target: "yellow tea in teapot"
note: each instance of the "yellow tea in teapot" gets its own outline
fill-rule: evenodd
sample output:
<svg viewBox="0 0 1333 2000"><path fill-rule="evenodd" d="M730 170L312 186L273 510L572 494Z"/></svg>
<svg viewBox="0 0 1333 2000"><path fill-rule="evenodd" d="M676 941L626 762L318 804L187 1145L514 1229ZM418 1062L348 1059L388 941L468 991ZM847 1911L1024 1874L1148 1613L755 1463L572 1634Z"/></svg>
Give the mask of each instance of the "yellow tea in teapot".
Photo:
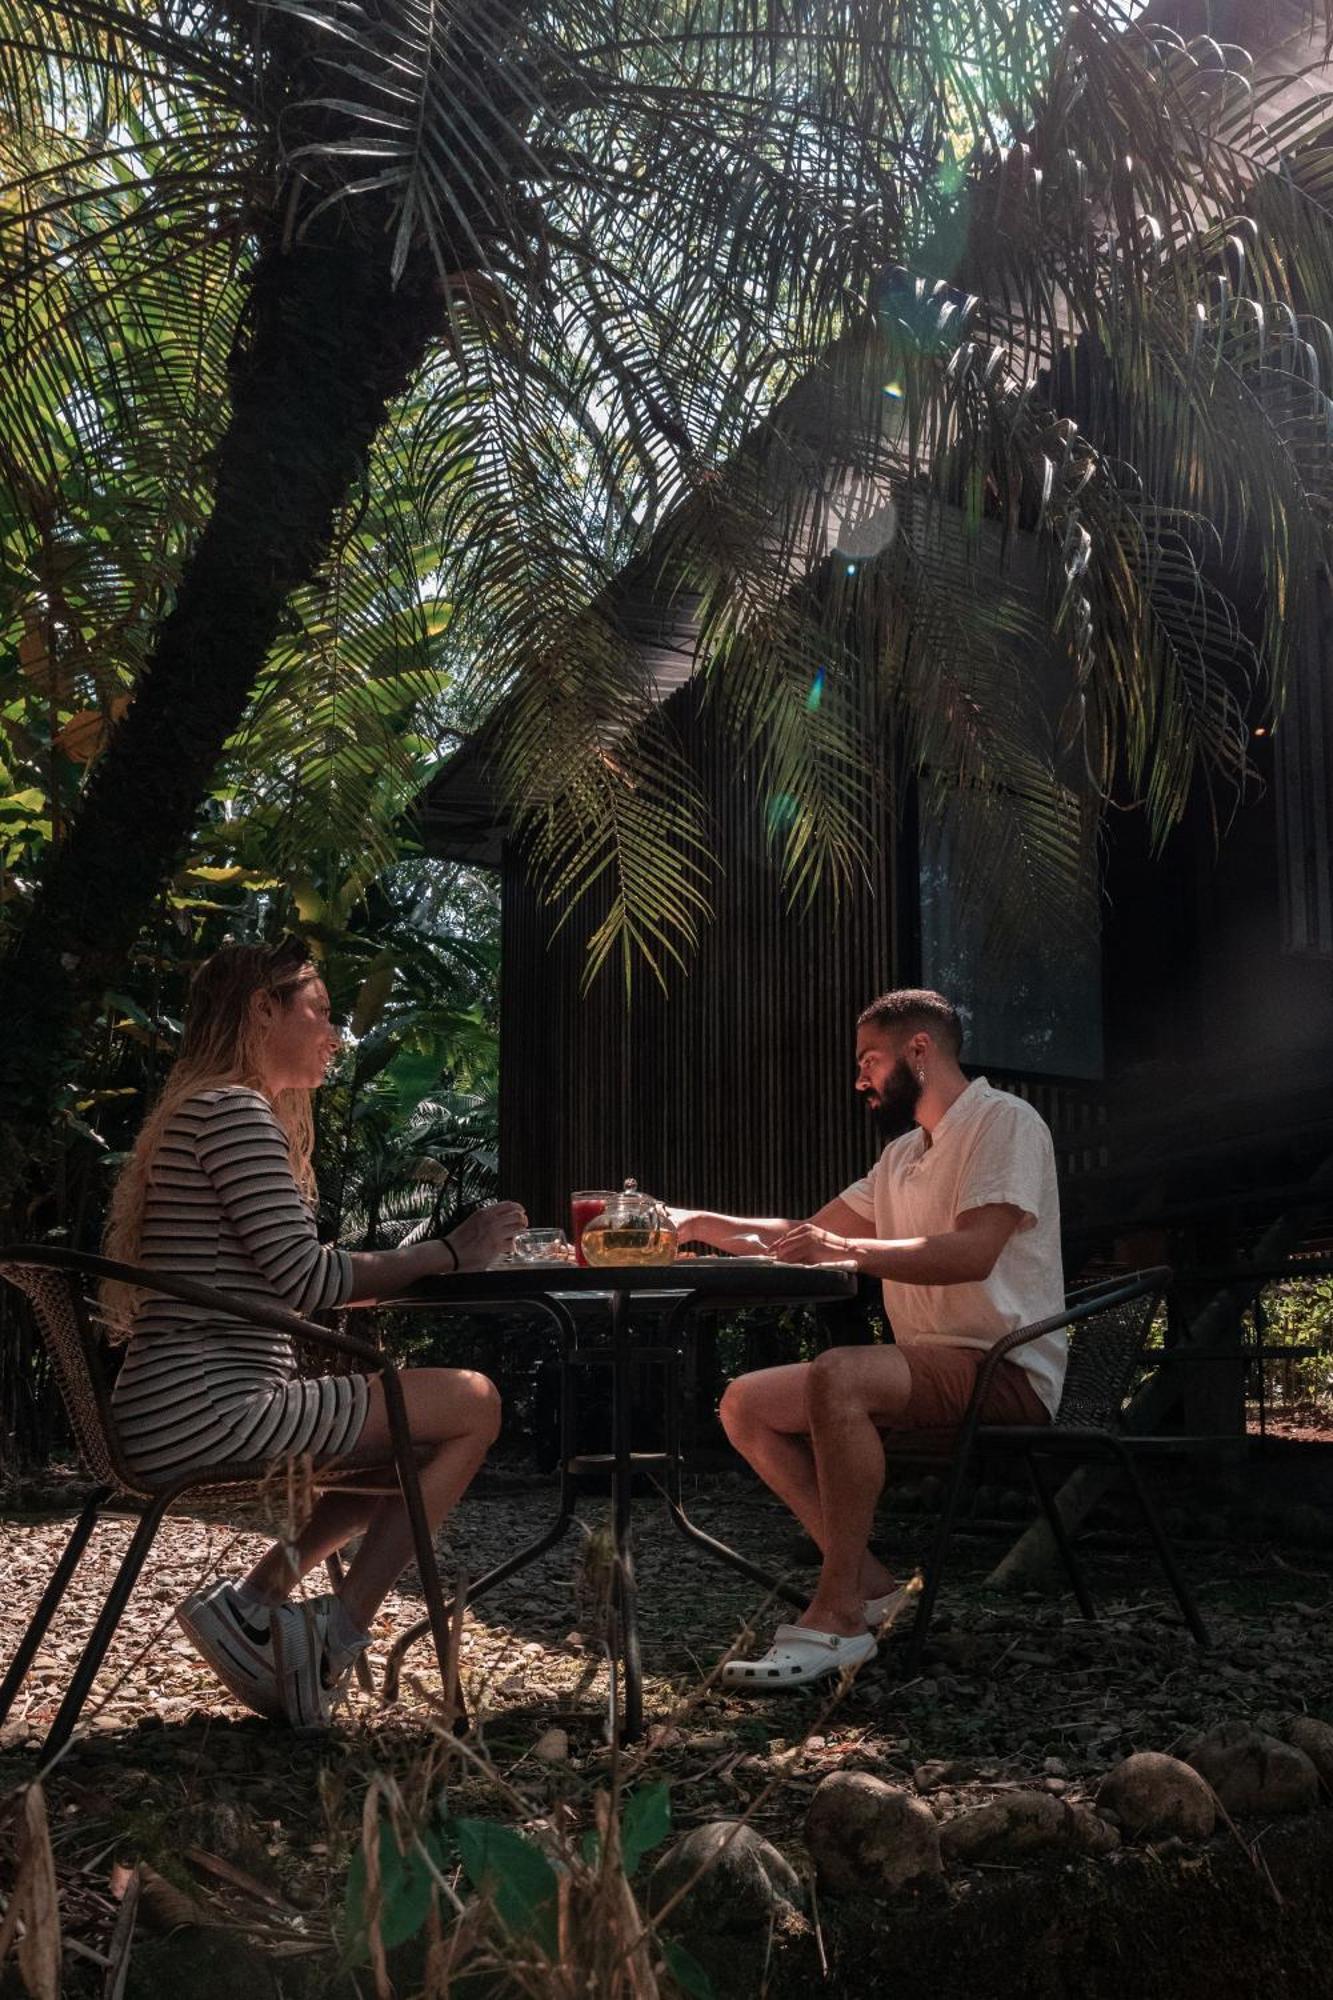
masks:
<svg viewBox="0 0 1333 2000"><path fill-rule="evenodd" d="M675 1257L674 1233L645 1220L606 1223L603 1215L591 1219L584 1227L582 1238L583 1255L589 1265L598 1267L671 1264Z"/></svg>

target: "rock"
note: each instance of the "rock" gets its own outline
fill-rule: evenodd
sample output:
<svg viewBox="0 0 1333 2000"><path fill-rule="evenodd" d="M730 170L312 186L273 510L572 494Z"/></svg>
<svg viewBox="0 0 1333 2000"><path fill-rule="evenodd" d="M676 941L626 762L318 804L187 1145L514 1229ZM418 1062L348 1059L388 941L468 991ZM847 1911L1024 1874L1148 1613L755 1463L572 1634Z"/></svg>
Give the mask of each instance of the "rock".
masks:
<svg viewBox="0 0 1333 2000"><path fill-rule="evenodd" d="M944 1786L969 1782L981 1775L975 1761L954 1759L950 1760L930 1760L914 1767L913 1778L919 1791L926 1793Z"/></svg>
<svg viewBox="0 0 1333 2000"><path fill-rule="evenodd" d="M1209 1838L1215 1829L1216 1807L1210 1784L1189 1764L1161 1752L1135 1752L1113 1768L1102 1782L1097 1799L1098 1810L1112 1812L1127 1838L1156 1841L1173 1835L1200 1842Z"/></svg>
<svg viewBox="0 0 1333 2000"><path fill-rule="evenodd" d="M193 1830L193 1843L224 1859L240 1866L272 1886L273 1866L265 1845L265 1839L253 1816L232 1799L218 1795L200 1806Z"/></svg>
<svg viewBox="0 0 1333 2000"><path fill-rule="evenodd" d="M1197 1737L1185 1752L1186 1761L1209 1781L1228 1814L1264 1813L1275 1814L1307 1811L1318 1805L1319 1773L1306 1752L1242 1721L1221 1724Z"/></svg>
<svg viewBox="0 0 1333 2000"><path fill-rule="evenodd" d="M1333 1724L1303 1714L1287 1724L1284 1733L1288 1742L1306 1755L1314 1765L1325 1788L1333 1794Z"/></svg>
<svg viewBox="0 0 1333 2000"><path fill-rule="evenodd" d="M533 1746L532 1755L539 1760L547 1762L564 1762L568 1760L570 1751L569 1735L562 1727L552 1726L541 1735Z"/></svg>
<svg viewBox="0 0 1333 2000"><path fill-rule="evenodd" d="M805 1820L804 1837L817 1868L820 1885L833 1893L887 1896L907 1883L941 1873L939 1828L930 1807L918 1798L867 1773L837 1772L825 1778L815 1791Z"/></svg>
<svg viewBox="0 0 1333 2000"><path fill-rule="evenodd" d="M964 1813L946 1824L939 1837L944 1860L954 1865L970 1865L981 1861L1018 1860L1035 1853L1058 1850L1068 1853L1095 1854L1110 1852L1120 1844L1116 1830L1088 1808L1071 1804L1047 1791L1016 1791L1008 1796Z"/></svg>
<svg viewBox="0 0 1333 2000"><path fill-rule="evenodd" d="M733 1820L705 1822L676 1842L656 1864L648 1881L648 1904L654 1913L687 1884L692 1884L668 1920L679 1931L717 1936L766 1929L784 1908L800 1908L804 1897L798 1876L782 1854L753 1830Z"/></svg>

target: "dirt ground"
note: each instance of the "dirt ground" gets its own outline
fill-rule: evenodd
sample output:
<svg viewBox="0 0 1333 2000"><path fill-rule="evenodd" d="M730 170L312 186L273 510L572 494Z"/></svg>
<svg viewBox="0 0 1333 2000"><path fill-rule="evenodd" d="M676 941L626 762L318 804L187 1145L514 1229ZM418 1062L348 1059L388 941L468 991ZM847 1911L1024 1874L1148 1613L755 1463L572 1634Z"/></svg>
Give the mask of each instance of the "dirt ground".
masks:
<svg viewBox="0 0 1333 2000"><path fill-rule="evenodd" d="M1166 1509L1215 1641L1205 1654L1194 1647L1147 1552L1112 1511L1086 1543L1100 1623L1086 1624L1059 1585L1001 1598L981 1586L1021 1522L1017 1495L993 1493L992 1514L961 1535L923 1674L905 1681L892 1639L829 1716L815 1690L751 1700L698 1691L701 1679L749 1617L772 1623L753 1586L680 1541L651 1495L640 1502L636 1527L649 1741L636 1757L638 1775L668 1780L675 1829L757 1807L753 1824L800 1865L802 1819L814 1788L831 1769L860 1769L920 1789L940 1818L1026 1781L1075 1801L1090 1798L1106 1768L1133 1748L1176 1749L1197 1729L1234 1716L1274 1727L1297 1712L1333 1715L1333 1443L1272 1439L1238 1478L1170 1491ZM389 1711L356 1690L334 1735L304 1741L244 1713L213 1679L172 1623L172 1605L203 1579L240 1569L261 1545L258 1522L184 1516L170 1522L97 1684L77 1740L45 1781L60 1883L69 1994L102 1992L127 1865L141 1859L175 1892L243 1931L277 1992L309 1991L299 1981L330 1965L364 1790L373 1772L390 1772L408 1793L429 1785L441 1742L427 1647L415 1654L400 1703ZM600 1595L588 1574L581 1531L470 1613L462 1643L463 1682L488 1755L535 1820L560 1809L576 1821L607 1772L608 1675L599 1641ZM124 1516L105 1525L0 1737L0 1811L19 1797L90 1613L133 1524ZM539 1530L554 1505L550 1482L502 1471L482 1476L451 1524L443 1559L473 1576ZM689 1501L699 1524L757 1557L794 1568L808 1555L781 1510L740 1475L701 1480ZM69 1528L68 1493L58 1512L13 1512L5 1519L0 1658L8 1658ZM891 1494L879 1544L906 1571L923 1558L931 1527L927 1493ZM387 1603L372 1653L378 1669L394 1632L421 1610L410 1581ZM500 1810L487 1777L454 1777L452 1806L484 1814ZM533 1752L552 1727L565 1732L569 1753L552 1761ZM606 1500L589 1494L580 1509L589 1531L605 1520ZM141 1973L154 1960L147 1911L136 1950Z"/></svg>

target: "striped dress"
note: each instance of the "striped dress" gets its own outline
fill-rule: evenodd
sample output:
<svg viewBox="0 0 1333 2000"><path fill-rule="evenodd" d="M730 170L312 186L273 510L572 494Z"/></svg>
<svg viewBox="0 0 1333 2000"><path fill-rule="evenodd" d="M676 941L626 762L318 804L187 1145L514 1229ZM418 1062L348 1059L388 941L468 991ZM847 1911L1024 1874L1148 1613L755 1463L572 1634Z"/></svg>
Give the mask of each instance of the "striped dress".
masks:
<svg viewBox="0 0 1333 2000"><path fill-rule="evenodd" d="M218 1318L205 1308L149 1292L143 1294L112 1399L128 1458L136 1472L157 1482L223 1461L267 1463L289 1454L309 1452L322 1461L353 1448L365 1422L368 1386L362 1376L299 1378L291 1339L275 1330ZM243 1085L203 1091L183 1102L167 1125L149 1183L141 1238L140 1265L307 1316L347 1301L353 1272L349 1253L318 1241L313 1217L292 1175L285 1135L265 1097Z"/></svg>

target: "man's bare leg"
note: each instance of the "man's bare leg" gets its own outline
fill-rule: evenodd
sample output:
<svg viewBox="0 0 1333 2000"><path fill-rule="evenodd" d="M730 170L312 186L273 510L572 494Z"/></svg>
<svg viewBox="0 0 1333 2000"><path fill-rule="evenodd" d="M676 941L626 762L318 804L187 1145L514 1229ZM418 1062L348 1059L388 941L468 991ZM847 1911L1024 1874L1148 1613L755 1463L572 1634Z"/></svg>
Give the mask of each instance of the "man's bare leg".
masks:
<svg viewBox="0 0 1333 2000"><path fill-rule="evenodd" d="M865 1631L864 1611L866 1546L885 1475L885 1455L879 1425L893 1422L906 1408L911 1388L911 1374L903 1355L894 1347L830 1348L808 1367L807 1416L812 1444L814 1471L826 1526L822 1542L824 1560L815 1596L798 1622L820 1631L852 1635Z"/></svg>
<svg viewBox="0 0 1333 2000"><path fill-rule="evenodd" d="M723 1397L719 1414L729 1440L766 1485L783 1501L827 1557L824 1505L809 1432L808 1397L812 1365L802 1363L755 1371L732 1382ZM884 1566L863 1547L858 1589L862 1600L892 1590L895 1580ZM884 1475L882 1451L876 1498ZM859 1354L868 1350L850 1349L832 1351ZM863 1617L855 1629L865 1629Z"/></svg>

